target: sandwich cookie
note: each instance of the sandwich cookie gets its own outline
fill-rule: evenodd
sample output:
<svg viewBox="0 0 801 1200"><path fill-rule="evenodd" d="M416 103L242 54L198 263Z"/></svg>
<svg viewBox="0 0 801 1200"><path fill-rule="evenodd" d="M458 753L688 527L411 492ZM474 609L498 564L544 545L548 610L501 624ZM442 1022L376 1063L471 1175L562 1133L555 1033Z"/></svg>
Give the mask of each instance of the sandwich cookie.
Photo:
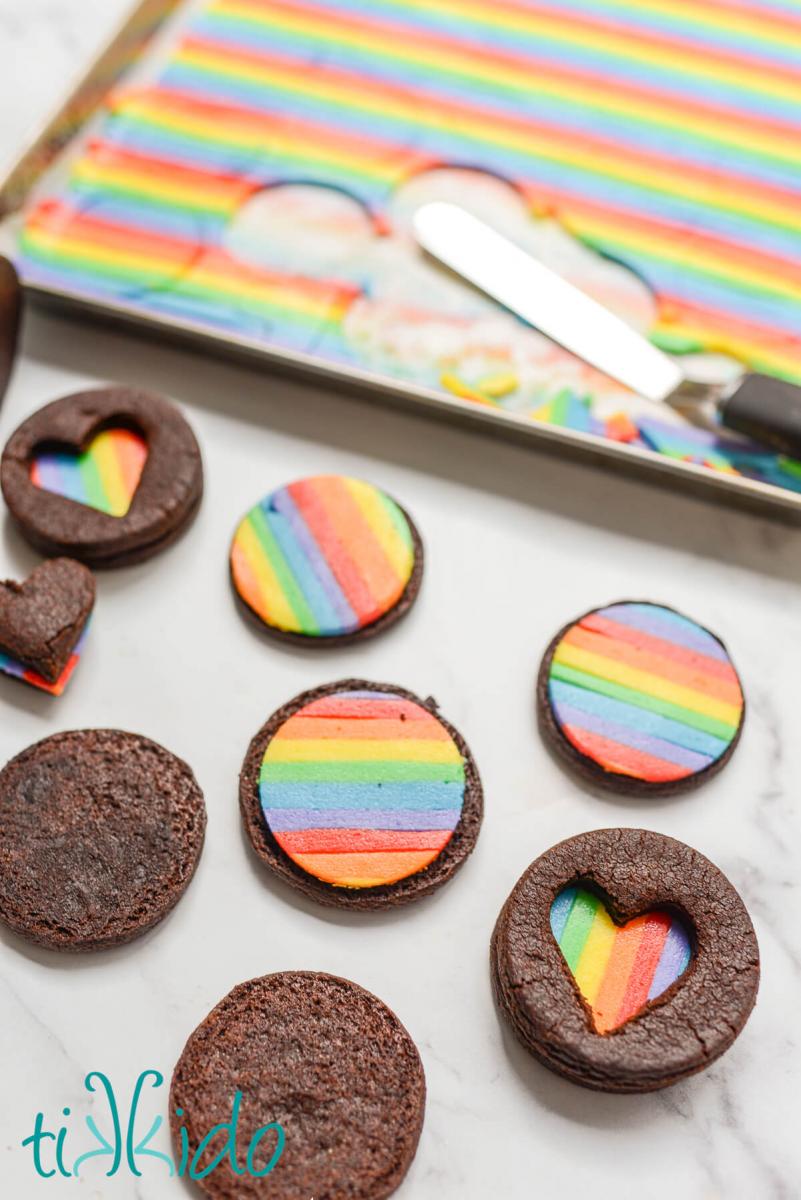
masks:
<svg viewBox="0 0 801 1200"><path fill-rule="evenodd" d="M52 735L19 754L0 773L0 919L17 934L52 950L99 951L134 940L161 921L180 899L194 874L202 850L207 816L202 793L188 765L145 737L114 730L86 730Z"/></svg>
<svg viewBox="0 0 801 1200"><path fill-rule="evenodd" d="M409 515L391 497L370 483L344 476L307 477L271 492L243 518L234 537L229 560L234 591L245 609L264 630L284 640L306 645L335 646L351 643L384 631L408 612L418 595L423 573L423 549L421 539Z"/></svg>
<svg viewBox="0 0 801 1200"><path fill-rule="evenodd" d="M113 567L144 560L166 548L189 525L199 509L203 488L202 462L197 441L182 414L163 397L125 387L108 387L67 396L41 409L20 426L7 443L0 462L0 485L10 512L25 539L46 555L67 555L97 567Z"/></svg>
<svg viewBox="0 0 801 1200"><path fill-rule="evenodd" d="M295 1200L316 1197L332 1200L383 1200L395 1192L412 1164L422 1128L425 1104L425 1079L419 1054L408 1032L385 1004L354 983L325 974L299 971L268 975L236 986L190 1036L173 1074L170 1099L171 1126L177 1159L206 1195L216 1200ZM207 1148L202 1143L208 1132L232 1122L232 1106L237 1105L236 1147L213 1165L223 1143L219 1133Z"/></svg>
<svg viewBox="0 0 801 1200"><path fill-rule="evenodd" d="M356 909L370 909L409 902L432 892L450 879L474 848L484 810L479 773L463 737L440 715L433 699L424 701L397 686L346 680L307 691L276 711L252 741L240 776L240 807L247 834L257 855L281 878L323 904Z"/></svg>
<svg viewBox="0 0 801 1200"><path fill-rule="evenodd" d="M707 629L670 608L652 603L625 601L594 610L564 627L549 645L540 668L537 689L538 718L545 741L555 754L586 783L633 795L664 796L692 789L721 770L733 753L740 736L745 714L745 703L739 678L724 644Z"/></svg>
<svg viewBox="0 0 801 1200"><path fill-rule="evenodd" d="M605 829L568 839L539 857L520 878L498 918L491 945L491 972L497 1005L521 1042L543 1064L570 1081L599 1091L635 1093L657 1090L704 1069L728 1049L742 1029L755 1003L759 979L759 954L755 933L742 900L726 877L700 853L668 837L638 829Z"/></svg>

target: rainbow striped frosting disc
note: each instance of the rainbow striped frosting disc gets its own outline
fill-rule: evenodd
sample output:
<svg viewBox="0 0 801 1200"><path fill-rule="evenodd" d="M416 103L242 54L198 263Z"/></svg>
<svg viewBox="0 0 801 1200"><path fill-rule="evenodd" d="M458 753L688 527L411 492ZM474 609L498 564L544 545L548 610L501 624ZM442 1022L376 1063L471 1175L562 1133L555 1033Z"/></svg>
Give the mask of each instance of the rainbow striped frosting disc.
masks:
<svg viewBox="0 0 801 1200"><path fill-rule="evenodd" d="M31 464L31 479L35 486L116 517L124 517L128 512L139 484L148 454L147 443L140 433L125 427L106 428L98 433L84 450L77 454L64 449L47 449L38 454Z"/></svg>
<svg viewBox="0 0 801 1200"><path fill-rule="evenodd" d="M328 884L355 889L392 884L424 870L435 861L449 843L462 815L466 786L466 761L452 734L434 713L404 694L377 690L343 690L326 693L300 707L278 727L264 750L259 779L260 804L266 824L281 850L304 872Z"/></svg>
<svg viewBox="0 0 801 1200"><path fill-rule="evenodd" d="M622 925L615 924L598 895L580 886L573 886L563 890L554 901L550 913L551 928L580 993L589 1009L595 1032L602 1034L618 1028L636 1016L674 984L685 972L692 958L691 940L686 926L676 915L663 911L648 912Z"/></svg>
<svg viewBox="0 0 801 1200"><path fill-rule="evenodd" d="M643 602L623 602L592 611L567 628L553 647L547 672L547 700L556 725L574 751L603 771L656 785L672 784L697 775L721 761L738 737L744 714L744 702L739 678L722 642L700 625L667 607Z"/></svg>
<svg viewBox="0 0 801 1200"><path fill-rule="evenodd" d="M231 551L231 572L236 591L248 608L268 627L285 634L318 638L356 635L392 613L405 611L404 599L410 602L422 557L412 524L400 506L380 489L361 480L335 475L308 477L275 490L249 511L237 529Z"/></svg>

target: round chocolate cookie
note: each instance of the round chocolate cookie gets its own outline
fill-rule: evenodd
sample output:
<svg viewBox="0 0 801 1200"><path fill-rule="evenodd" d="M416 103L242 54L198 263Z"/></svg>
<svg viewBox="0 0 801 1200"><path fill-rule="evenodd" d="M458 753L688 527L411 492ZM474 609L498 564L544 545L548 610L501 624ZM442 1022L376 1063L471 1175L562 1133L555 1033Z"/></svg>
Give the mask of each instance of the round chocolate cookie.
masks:
<svg viewBox="0 0 801 1200"><path fill-rule="evenodd" d="M18 934L51 949L75 951L101 950L131 941L157 924L178 902L194 874L203 845L207 817L202 794L189 765L145 737L114 730L86 730L53 735L22 752L0 771L0 919Z"/></svg>
<svg viewBox="0 0 801 1200"><path fill-rule="evenodd" d="M746 709L740 681L724 644L705 628L670 608L644 601L622 601L590 612L561 629L547 649L540 668L537 689L537 705L540 727L548 747L586 783L634 796L667 796L691 789L717 773L730 758L740 737Z"/></svg>
<svg viewBox="0 0 801 1200"><path fill-rule="evenodd" d="M348 679L307 691L276 711L251 742L240 778L240 807L245 827L256 854L279 876L322 904L364 910L409 902L432 892L450 879L474 848L483 816L483 793L477 768L462 736L440 716L432 698L424 701L396 686Z"/></svg>
<svg viewBox="0 0 801 1200"><path fill-rule="evenodd" d="M46 555L67 555L97 567L113 567L144 560L168 546L191 522L199 507L204 486L200 449L189 425L174 405L156 395L124 387L108 387L69 395L42 408L21 425L8 441L0 462L0 485L11 515L27 540Z"/></svg>
<svg viewBox="0 0 801 1200"><path fill-rule="evenodd" d="M639 1093L659 1089L704 1069L728 1049L742 1029L754 1005L759 981L759 954L755 933L741 898L723 874L698 851L663 835L638 829L605 829L570 838L547 851L524 872L501 912L492 938L491 967L496 1000L523 1045L544 1065L573 1082L599 1091Z"/></svg>
<svg viewBox="0 0 801 1200"><path fill-rule="evenodd" d="M382 1200L396 1191L412 1163L422 1128L425 1104L425 1079L418 1051L399 1019L376 997L350 981L314 972L286 972L255 979L235 987L192 1034L173 1073L170 1101L171 1128L179 1162L207 1195L218 1200L296 1200L315 1197L328 1200ZM206 1133L231 1120L238 1099L235 1146L222 1147L223 1160L213 1165L221 1146L219 1135L208 1149L202 1145Z"/></svg>
<svg viewBox="0 0 801 1200"><path fill-rule="evenodd" d="M230 554L231 578L236 595L244 609L267 632L283 640L305 645L335 647L373 636L392 625L409 611L421 587L424 557L421 539L409 515L382 490L361 480L335 475L308 477L275 490L249 511L236 530Z"/></svg>

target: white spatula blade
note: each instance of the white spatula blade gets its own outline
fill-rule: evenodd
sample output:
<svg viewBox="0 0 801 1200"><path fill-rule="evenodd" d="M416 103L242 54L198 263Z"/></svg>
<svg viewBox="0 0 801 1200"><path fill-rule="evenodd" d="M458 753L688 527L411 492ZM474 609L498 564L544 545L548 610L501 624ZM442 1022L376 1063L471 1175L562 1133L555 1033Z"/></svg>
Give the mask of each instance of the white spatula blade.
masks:
<svg viewBox="0 0 801 1200"><path fill-rule="evenodd" d="M413 219L416 238L425 250L512 312L580 358L645 397L659 402L675 390L684 378L679 366L623 321L478 218L453 203L435 202L420 206Z"/></svg>

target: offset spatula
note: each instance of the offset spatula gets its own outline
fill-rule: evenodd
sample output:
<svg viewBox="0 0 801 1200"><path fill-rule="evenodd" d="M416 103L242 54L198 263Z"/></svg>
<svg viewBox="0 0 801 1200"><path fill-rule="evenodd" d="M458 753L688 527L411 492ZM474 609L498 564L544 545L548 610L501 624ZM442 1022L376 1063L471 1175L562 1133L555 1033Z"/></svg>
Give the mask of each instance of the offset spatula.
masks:
<svg viewBox="0 0 801 1200"><path fill-rule="evenodd" d="M611 312L492 228L456 204L436 202L420 206L413 218L416 237L423 248L451 269L560 345L645 398L669 404L691 420L719 423L782 453L801 460L801 388L764 374L746 374L728 386L687 380L681 366Z"/></svg>

